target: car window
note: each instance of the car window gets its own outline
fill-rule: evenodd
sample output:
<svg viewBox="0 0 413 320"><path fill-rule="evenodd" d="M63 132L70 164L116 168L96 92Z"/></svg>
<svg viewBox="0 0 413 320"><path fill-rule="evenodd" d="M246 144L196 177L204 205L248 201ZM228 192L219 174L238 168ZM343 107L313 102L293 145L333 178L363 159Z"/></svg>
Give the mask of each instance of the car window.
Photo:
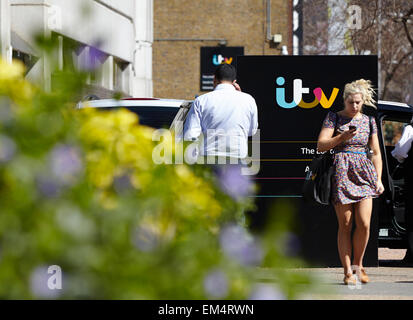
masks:
<svg viewBox="0 0 413 320"><path fill-rule="evenodd" d="M189 111L192 105L192 103L183 103L185 104L181 105L180 109L177 113L171 125L170 129L174 131L175 131L176 136L181 137L183 133L183 128Z"/></svg>
<svg viewBox="0 0 413 320"><path fill-rule="evenodd" d="M170 129L169 128L176 115L180 108L168 107L154 107L133 106L125 108L137 114L139 118L139 123L143 125L152 127L157 129L162 128ZM112 107L114 108L108 107L110 108L101 108L107 110L119 109L119 107Z"/></svg>
<svg viewBox="0 0 413 320"><path fill-rule="evenodd" d="M383 134L385 145L386 146L395 146L396 144L400 139L404 128L407 124L407 123L399 121L391 120L384 120L383 123Z"/></svg>

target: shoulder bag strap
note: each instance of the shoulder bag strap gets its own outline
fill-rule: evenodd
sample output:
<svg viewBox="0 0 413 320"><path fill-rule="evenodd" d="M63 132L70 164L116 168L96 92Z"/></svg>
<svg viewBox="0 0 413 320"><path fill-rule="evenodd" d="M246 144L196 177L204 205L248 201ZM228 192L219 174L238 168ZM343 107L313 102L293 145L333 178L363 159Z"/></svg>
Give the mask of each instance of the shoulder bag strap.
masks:
<svg viewBox="0 0 413 320"><path fill-rule="evenodd" d="M369 140L368 141L365 147L366 153L368 158L371 159L372 153L371 155L371 151L369 145ZM369 116L369 131L370 129L369 135L369 139L372 135L373 128L372 125L372 116Z"/></svg>
<svg viewBox="0 0 413 320"><path fill-rule="evenodd" d="M335 134L337 129L338 123L338 116L337 112L333 113L335 114L335 121L334 134Z"/></svg>
<svg viewBox="0 0 413 320"><path fill-rule="evenodd" d="M369 136L373 135L372 134L372 130L373 132L372 128L373 130L372 123L372 116L369 116L369 122L370 132Z"/></svg>
<svg viewBox="0 0 413 320"><path fill-rule="evenodd" d="M337 112L334 112L335 118L335 125L334 129L333 138L336 134L338 125L338 116ZM325 153L332 154L330 153L331 149L329 150ZM332 149L334 149L333 147Z"/></svg>

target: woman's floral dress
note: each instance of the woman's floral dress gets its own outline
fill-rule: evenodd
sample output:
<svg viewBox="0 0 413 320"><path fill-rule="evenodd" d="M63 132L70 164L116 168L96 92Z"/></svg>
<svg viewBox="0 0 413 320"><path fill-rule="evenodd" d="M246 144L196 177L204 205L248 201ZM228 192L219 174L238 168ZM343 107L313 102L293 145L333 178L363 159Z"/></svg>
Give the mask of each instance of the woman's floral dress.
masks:
<svg viewBox="0 0 413 320"><path fill-rule="evenodd" d="M332 183L332 200L334 204L347 204L361 201L365 199L378 197L380 195L376 192L377 180L377 174L374 166L371 160L367 157L366 148L370 136L377 133L377 127L374 117L371 118L371 124L368 116L363 114L361 118L349 118L330 111L323 122L323 127L336 129L342 132L349 129L350 125L356 126L358 133L353 138L341 144L337 145L334 149L334 160L335 172Z"/></svg>

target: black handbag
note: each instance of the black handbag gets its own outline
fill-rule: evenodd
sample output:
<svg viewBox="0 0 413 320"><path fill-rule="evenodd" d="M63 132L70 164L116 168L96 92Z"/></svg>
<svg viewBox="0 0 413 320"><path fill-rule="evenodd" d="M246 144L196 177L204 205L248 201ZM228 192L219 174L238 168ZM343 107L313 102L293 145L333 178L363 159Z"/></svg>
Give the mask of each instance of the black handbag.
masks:
<svg viewBox="0 0 413 320"><path fill-rule="evenodd" d="M330 205L332 182L332 178L334 174L333 155L328 151L320 155L314 157L310 165L304 182L303 189L303 195L305 200L323 205Z"/></svg>
<svg viewBox="0 0 413 320"><path fill-rule="evenodd" d="M306 201L315 203L323 205L329 205L330 203L332 187L332 178L334 174L333 155L330 151L328 151L321 154L316 155L313 159L309 167L303 186L303 196ZM337 127L337 114L336 116L335 132Z"/></svg>

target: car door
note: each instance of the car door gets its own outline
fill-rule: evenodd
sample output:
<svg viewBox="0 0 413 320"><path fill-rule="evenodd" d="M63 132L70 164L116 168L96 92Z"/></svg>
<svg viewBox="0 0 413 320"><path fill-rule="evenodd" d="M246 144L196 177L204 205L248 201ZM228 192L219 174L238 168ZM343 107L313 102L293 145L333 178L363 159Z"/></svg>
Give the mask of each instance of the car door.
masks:
<svg viewBox="0 0 413 320"><path fill-rule="evenodd" d="M405 222L405 200L406 191L404 177L398 169L398 162L391 154L396 144L399 140L405 126L410 122L411 116L409 113L404 114L402 113L388 113L381 116L379 120L382 135L383 169L383 182L387 184L386 202L389 207L388 216L381 215L381 225L386 224L392 228L396 236L404 237L406 233Z"/></svg>
<svg viewBox="0 0 413 320"><path fill-rule="evenodd" d="M179 110L176 115L170 127L170 130L175 132L175 136L181 138L183 138L183 130L185 121L187 117L189 111L192 105L192 102L186 102L181 105Z"/></svg>

